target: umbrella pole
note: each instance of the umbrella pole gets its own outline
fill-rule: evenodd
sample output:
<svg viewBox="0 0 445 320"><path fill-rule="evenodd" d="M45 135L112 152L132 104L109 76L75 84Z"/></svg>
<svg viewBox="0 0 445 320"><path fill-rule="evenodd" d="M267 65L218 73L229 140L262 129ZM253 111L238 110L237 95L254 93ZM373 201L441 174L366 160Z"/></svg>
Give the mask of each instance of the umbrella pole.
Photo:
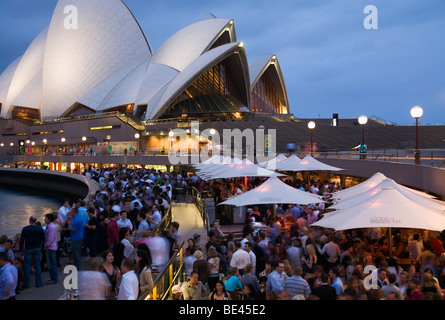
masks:
<svg viewBox="0 0 445 320"><path fill-rule="evenodd" d="M392 230L390 226L388 229L388 240L389 254L389 258L392 258Z"/></svg>

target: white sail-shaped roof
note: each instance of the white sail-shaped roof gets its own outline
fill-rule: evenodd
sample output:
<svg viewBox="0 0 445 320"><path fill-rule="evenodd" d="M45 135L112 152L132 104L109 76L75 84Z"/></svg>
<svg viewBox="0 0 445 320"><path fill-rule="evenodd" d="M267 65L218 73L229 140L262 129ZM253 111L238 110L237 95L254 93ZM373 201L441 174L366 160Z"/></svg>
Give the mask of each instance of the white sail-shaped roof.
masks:
<svg viewBox="0 0 445 320"><path fill-rule="evenodd" d="M289 99L287 93L286 84L284 80L283 72L281 70L280 63L275 55L264 55L256 59L249 65L250 79L250 90L252 91L255 86L261 78L266 72L271 71L272 77L271 77L274 83L274 86L278 89L278 93L282 96L283 101L286 107L289 107Z"/></svg>
<svg viewBox="0 0 445 320"><path fill-rule="evenodd" d="M199 21L182 29L167 39L155 53L151 59L143 82L140 87L140 91L136 100L136 105L152 105L155 103L150 100L159 95L159 91L164 87L199 57L210 49L224 32L228 32L230 39L230 43L236 41L236 38L233 21L229 19L218 19L212 18Z"/></svg>
<svg viewBox="0 0 445 320"><path fill-rule="evenodd" d="M7 112L12 112L12 106L25 106L31 108L40 109L40 97L36 96L36 94L41 94L42 79L38 79L42 77L42 67L46 40L48 29L47 27L36 37L27 49L16 69L9 88L7 96L4 102L5 108ZM30 94L34 96L34 98L30 100ZM25 99L24 94L28 97ZM24 104L26 100L28 104Z"/></svg>
<svg viewBox="0 0 445 320"><path fill-rule="evenodd" d="M42 69L34 77L26 86L26 87L21 90L19 95L12 101L11 106L25 106L29 108L37 109L41 111L42 84Z"/></svg>
<svg viewBox="0 0 445 320"><path fill-rule="evenodd" d="M249 84L249 78L247 62L244 47L239 43L232 43L230 44L223 45L205 53L198 58L168 84L168 87L164 88L164 91L161 97L158 96L159 100L151 101L148 105L146 115L146 119L151 119L159 117L162 113L177 96L181 93L191 84L203 74L212 67L216 65L231 55L238 53L238 56L241 61L241 65L244 66L244 70L239 70L243 75L245 82Z"/></svg>
<svg viewBox="0 0 445 320"><path fill-rule="evenodd" d="M122 78L128 75L123 71L146 60L151 57L151 49L143 33L133 15L121 0L59 0L55 9L48 32L43 67L43 94L42 101L45 116L58 116L96 87L114 75L121 73ZM73 4L78 10L78 29L72 29L66 28L65 20L67 16L63 8ZM114 85L110 85L110 90L120 81L116 81Z"/></svg>
<svg viewBox="0 0 445 320"><path fill-rule="evenodd" d="M152 59L152 63L163 64L182 72L188 66L197 58L208 50L225 30L232 32L233 28L233 21L228 19L208 19L197 22L182 29L173 35L166 41L161 46L155 53Z"/></svg>
<svg viewBox="0 0 445 320"><path fill-rule="evenodd" d="M0 76L0 103L4 104L12 79L17 68L21 60L22 56L20 56L9 65ZM8 113L7 112L3 106L2 108L2 117L6 117L4 116Z"/></svg>
<svg viewBox="0 0 445 320"><path fill-rule="evenodd" d="M253 63L250 74L244 47L237 43L234 22L229 19L220 19L208 14L203 19L180 30L167 39L154 54L134 16L122 0L58 0L49 27L41 32L30 45L24 54L8 66L0 76L0 90L1 116L7 118L13 117L13 107L39 109L39 114L31 110L32 117L39 115L41 119L70 116L79 112L81 107L91 112L100 112L121 106L134 105L134 110L141 110L147 106L145 119L152 119L160 116L184 90L201 76L226 58L231 58L225 62L231 66L231 73L237 80L237 101L251 109L250 88L275 61L276 73L282 84L286 96L284 82L278 62L271 56L262 57ZM236 58L231 57L237 52Z"/></svg>
<svg viewBox="0 0 445 320"><path fill-rule="evenodd" d="M137 105L147 105L160 90L164 87L180 73L178 70L166 65L154 63L150 62L148 67L137 97L136 102Z"/></svg>
<svg viewBox="0 0 445 320"><path fill-rule="evenodd" d="M112 108L118 106L135 103L138 92L142 81L144 77L147 66L148 61L144 61L131 71L125 78L120 81L99 106L98 110L104 110Z"/></svg>

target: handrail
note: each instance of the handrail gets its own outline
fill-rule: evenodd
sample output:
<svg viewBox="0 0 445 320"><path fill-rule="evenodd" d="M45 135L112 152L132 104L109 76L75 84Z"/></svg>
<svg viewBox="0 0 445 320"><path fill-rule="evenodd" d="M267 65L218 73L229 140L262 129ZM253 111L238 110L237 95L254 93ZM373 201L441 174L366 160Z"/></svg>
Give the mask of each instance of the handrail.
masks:
<svg viewBox="0 0 445 320"><path fill-rule="evenodd" d="M143 293L139 296L138 300L165 300L167 296L171 296L171 290L179 277L182 282L183 273L182 271L184 266L183 263L183 247L185 242L182 242L179 250L172 256L168 262L160 272L154 281L154 286L152 291Z"/></svg>
<svg viewBox="0 0 445 320"><path fill-rule="evenodd" d="M167 296L171 297L172 292L171 291L172 287L178 282L184 281L183 264L183 248L185 241L181 245L179 250L172 256L168 262L161 270L154 281L154 289L150 292L146 292L139 297L139 300L163 300L167 298ZM197 208L203 220L204 225L209 232L209 225L208 216L206 210L206 202L199 191L193 186L187 187L185 200L188 204L190 195L192 198L192 202ZM172 220L172 211L170 206L163 219L158 226L155 231L159 233L168 228Z"/></svg>
<svg viewBox="0 0 445 320"><path fill-rule="evenodd" d="M205 198L203 198L201 194L195 187L191 186L190 185L187 189L186 194L186 198L188 203L188 195L192 196L193 202L197 208L203 220L204 226L206 227L207 233L209 230L209 223L208 216L206 210L206 202Z"/></svg>

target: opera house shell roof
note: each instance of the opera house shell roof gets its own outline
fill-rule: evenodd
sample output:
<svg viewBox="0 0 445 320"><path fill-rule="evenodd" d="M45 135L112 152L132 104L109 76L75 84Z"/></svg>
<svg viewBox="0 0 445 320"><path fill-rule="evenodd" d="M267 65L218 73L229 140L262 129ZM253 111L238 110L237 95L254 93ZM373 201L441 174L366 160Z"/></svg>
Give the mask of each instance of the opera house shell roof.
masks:
<svg viewBox="0 0 445 320"><path fill-rule="evenodd" d="M243 43L237 42L233 20L209 17L179 30L154 51L134 16L121 0L58 0L49 26L38 35L23 54L9 65L0 76L0 89L1 117L6 118L18 118L34 120L42 120L114 111L135 115L144 120L182 117L187 116L247 114L253 112L288 113L288 100L284 79L276 56L268 55L260 57L249 65ZM67 16L66 7L75 5L79 13L77 28L67 28L65 22Z"/></svg>

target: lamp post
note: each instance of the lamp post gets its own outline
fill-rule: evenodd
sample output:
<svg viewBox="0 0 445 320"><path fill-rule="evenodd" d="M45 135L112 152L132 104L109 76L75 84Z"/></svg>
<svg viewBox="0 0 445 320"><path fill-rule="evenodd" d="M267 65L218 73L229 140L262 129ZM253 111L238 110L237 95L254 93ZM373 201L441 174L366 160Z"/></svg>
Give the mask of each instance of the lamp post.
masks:
<svg viewBox="0 0 445 320"><path fill-rule="evenodd" d="M314 155L313 150L314 152L313 147L313 130L316 126L315 122L314 121L310 121L307 126L310 130L310 141L311 155L312 157Z"/></svg>
<svg viewBox="0 0 445 320"><path fill-rule="evenodd" d="M418 120L423 114L423 109L419 106L414 106L410 111L411 116L416 119L416 144L414 154L414 163L416 164L420 164L420 153L418 143Z"/></svg>
<svg viewBox="0 0 445 320"><path fill-rule="evenodd" d="M136 152L139 153L139 149L140 145L139 140L140 142L140 134L138 133L136 133L135 136L134 136L137 141L137 149L135 153L136 155Z"/></svg>
<svg viewBox="0 0 445 320"><path fill-rule="evenodd" d="M174 132L172 131L170 131L168 135L169 135L171 143L169 153L171 152L173 140Z"/></svg>
<svg viewBox="0 0 445 320"><path fill-rule="evenodd" d="M358 118L359 125L360 124L362 127L362 139L360 147L360 159L366 159L367 145L366 147L365 140L365 125L366 125L368 121L368 117L364 115L363 115Z"/></svg>
<svg viewBox="0 0 445 320"><path fill-rule="evenodd" d="M109 135L106 136L107 146L107 153L108 157L110 154L110 150L109 145L111 138L111 136Z"/></svg>

